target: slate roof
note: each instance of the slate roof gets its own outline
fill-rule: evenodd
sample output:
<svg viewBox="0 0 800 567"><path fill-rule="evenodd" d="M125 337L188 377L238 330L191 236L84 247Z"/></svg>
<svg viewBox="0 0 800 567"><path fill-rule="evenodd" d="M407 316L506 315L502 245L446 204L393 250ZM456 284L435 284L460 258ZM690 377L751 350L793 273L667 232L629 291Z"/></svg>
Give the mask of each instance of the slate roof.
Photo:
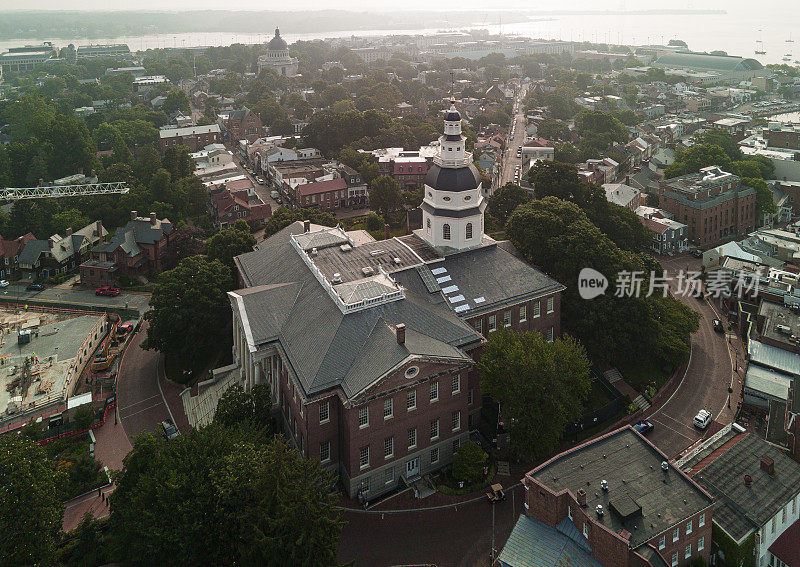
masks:
<svg viewBox="0 0 800 567"><path fill-rule="evenodd" d="M705 466L693 475L694 479L716 498L716 504L713 516L714 521L736 541L740 541L753 531L763 526L800 492L800 465L787 456L781 449L768 443L756 435L742 434L740 439L708 462ZM770 475L761 469L760 460L764 455L774 460L774 474ZM744 474L750 475L753 481L749 487L745 485Z"/></svg>
<svg viewBox="0 0 800 567"><path fill-rule="evenodd" d="M107 242L99 244L92 249L93 252L113 253L119 247L125 252L127 256L132 257L142 252L141 244L151 245L157 243L166 235L170 234L173 229L172 223L167 219L157 219L155 224L151 223L149 218L141 217L130 221L121 229L117 230L112 238Z"/></svg>
<svg viewBox="0 0 800 567"><path fill-rule="evenodd" d="M19 264L34 265L44 251L51 253L55 261L62 262L80 253L81 249L100 239L96 232L96 223L93 222L70 235L62 236L54 233L48 240L28 240L19 256ZM107 230L102 228L103 235L107 235Z"/></svg>
<svg viewBox="0 0 800 567"><path fill-rule="evenodd" d="M588 543L579 533L572 522L567 518L559 524L558 528L554 528L523 514L518 519L511 534L498 558L501 566L506 567L601 567L600 563L590 555L590 549Z"/></svg>
<svg viewBox="0 0 800 567"><path fill-rule="evenodd" d="M587 492L587 509L596 521L615 533L626 530L631 534L629 541L632 549L636 548L695 514L711 506L712 498L671 464L665 474L661 464L668 459L656 447L628 426L586 443L559 455L527 474L556 493L567 490L575 497L580 488ZM606 513L599 517L593 512L598 504L602 505ZM608 491L601 490L600 480L607 480Z"/></svg>
<svg viewBox="0 0 800 567"><path fill-rule="evenodd" d="M296 222L259 244L255 251L238 256L235 260L247 288L230 293L233 307L242 313L248 328L248 341L253 348L278 341L307 396L340 386L347 396L353 396L381 375L411 355L432 356L463 362L470 361L460 349L479 344L481 337L446 306L430 302L426 297L407 290L403 299L344 314L327 293L290 242L289 234L303 234L302 222ZM392 328L402 322L407 326L405 345L398 345Z"/></svg>

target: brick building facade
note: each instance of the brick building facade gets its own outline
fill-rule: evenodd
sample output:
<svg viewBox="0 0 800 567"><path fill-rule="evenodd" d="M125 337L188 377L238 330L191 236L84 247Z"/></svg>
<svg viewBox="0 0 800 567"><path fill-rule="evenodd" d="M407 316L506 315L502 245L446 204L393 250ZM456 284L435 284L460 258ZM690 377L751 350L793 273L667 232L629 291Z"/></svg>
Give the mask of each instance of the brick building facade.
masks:
<svg viewBox="0 0 800 567"><path fill-rule="evenodd" d="M682 176L664 181L659 185L659 207L671 213L675 220L688 226L689 241L695 245L706 248L732 240L738 235L749 232L754 229L756 222L756 190L742 184L739 177L723 171L717 167L702 168L699 173Z"/></svg>
<svg viewBox="0 0 800 567"><path fill-rule="evenodd" d="M196 152L211 144L222 143L220 126L217 124L202 126L193 126L178 128L162 128L159 130L160 146L160 150L162 154L170 147L184 146L188 148L190 152Z"/></svg>
<svg viewBox="0 0 800 567"><path fill-rule="evenodd" d="M674 566L683 567L701 558L708 562L712 537L713 501L710 495L667 460L666 456L631 427L627 426L581 445L554 457L527 474L523 481L525 490L524 515L517 524L500 556L500 564L509 567L521 566L520 557L538 551L527 546L524 537L526 530L538 529L541 536L537 544L546 547L548 539L555 541L561 538L576 546L576 553L593 559L604 567Z"/></svg>
<svg viewBox="0 0 800 567"><path fill-rule="evenodd" d="M263 132L263 126L259 116L246 107L241 109L221 114L218 118L221 127L224 131L229 143L235 143L241 140L246 140L249 142L253 142L261 137Z"/></svg>

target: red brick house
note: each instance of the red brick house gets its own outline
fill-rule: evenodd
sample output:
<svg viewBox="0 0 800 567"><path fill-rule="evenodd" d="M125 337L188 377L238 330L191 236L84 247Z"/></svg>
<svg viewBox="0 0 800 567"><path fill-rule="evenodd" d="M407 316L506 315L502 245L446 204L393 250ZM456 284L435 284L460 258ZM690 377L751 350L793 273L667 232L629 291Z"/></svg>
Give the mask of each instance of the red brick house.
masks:
<svg viewBox="0 0 800 567"><path fill-rule="evenodd" d="M220 126L217 123L213 125L180 127L176 128L170 127L161 128L159 131L159 139L160 150L163 155L168 147L186 146L190 152L196 152L208 145L222 142Z"/></svg>
<svg viewBox="0 0 800 567"><path fill-rule="evenodd" d="M346 206L348 197L348 186L345 178L338 178L330 180L314 182L295 186L292 190L294 203L298 206L304 208L312 207L321 209L329 212Z"/></svg>
<svg viewBox="0 0 800 567"><path fill-rule="evenodd" d="M122 228L117 230L112 238L107 242L101 243L91 249L89 259L80 265L81 284L93 286L118 284L120 276L133 277L144 275L151 275L162 269L162 262L174 233L174 227L168 219L157 219L155 213L150 213L150 217L138 217L136 211L131 211L131 220Z"/></svg>
<svg viewBox="0 0 800 567"><path fill-rule="evenodd" d="M558 455L526 474L523 483L525 490L524 513L517 522L499 557L499 564L505 567L521 567L525 565L599 565L606 567L685 566L701 558L708 562L712 542L713 498L704 489L671 463L665 455L629 425L576 447Z"/></svg>
<svg viewBox="0 0 800 567"><path fill-rule="evenodd" d="M15 239L5 239L0 236L0 279L7 279L15 276L18 272L18 260L20 252L27 241L35 240L35 235L28 233Z"/></svg>
<svg viewBox="0 0 800 567"><path fill-rule="evenodd" d="M262 202L256 195L251 197L247 190L233 191L225 189L212 195L212 217L216 225L220 227L232 226L237 220L241 219L253 224L262 223L271 216L271 206Z"/></svg>
<svg viewBox="0 0 800 567"><path fill-rule="evenodd" d="M229 143L234 143L240 140L245 140L252 142L260 138L263 132L263 126L259 116L246 107L241 109L229 112L219 116L220 125L225 134Z"/></svg>

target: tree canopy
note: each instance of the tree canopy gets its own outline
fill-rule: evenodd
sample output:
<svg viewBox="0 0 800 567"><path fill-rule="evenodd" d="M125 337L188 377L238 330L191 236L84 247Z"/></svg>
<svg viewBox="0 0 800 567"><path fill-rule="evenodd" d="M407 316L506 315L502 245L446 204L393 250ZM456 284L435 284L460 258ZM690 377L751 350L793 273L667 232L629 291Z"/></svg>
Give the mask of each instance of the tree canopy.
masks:
<svg viewBox="0 0 800 567"><path fill-rule="evenodd" d="M531 198L528 192L523 188L513 183L508 183L493 192L488 199L488 212L503 225L518 206L530 200Z"/></svg>
<svg viewBox="0 0 800 567"><path fill-rule="evenodd" d="M580 416L584 400L588 397L591 385L590 362L583 347L576 341L569 337L548 343L540 333L502 331L492 335L485 347L479 363L482 389L500 404L501 415L508 426L511 450L519 458L529 460L545 458L556 449L566 426Z"/></svg>

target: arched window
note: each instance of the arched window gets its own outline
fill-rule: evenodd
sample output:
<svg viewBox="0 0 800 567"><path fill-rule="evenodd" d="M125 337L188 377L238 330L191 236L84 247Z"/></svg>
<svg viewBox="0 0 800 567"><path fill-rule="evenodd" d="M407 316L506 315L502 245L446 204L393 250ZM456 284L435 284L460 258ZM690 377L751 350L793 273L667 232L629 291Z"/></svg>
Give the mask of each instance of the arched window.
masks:
<svg viewBox="0 0 800 567"><path fill-rule="evenodd" d="M467 223L466 226L466 238L467 240L472 239L473 235L473 227L472 223Z"/></svg>
<svg viewBox="0 0 800 567"><path fill-rule="evenodd" d="M446 240L450 240L451 236L451 232L450 225L446 223L442 226L443 235L443 239Z"/></svg>

